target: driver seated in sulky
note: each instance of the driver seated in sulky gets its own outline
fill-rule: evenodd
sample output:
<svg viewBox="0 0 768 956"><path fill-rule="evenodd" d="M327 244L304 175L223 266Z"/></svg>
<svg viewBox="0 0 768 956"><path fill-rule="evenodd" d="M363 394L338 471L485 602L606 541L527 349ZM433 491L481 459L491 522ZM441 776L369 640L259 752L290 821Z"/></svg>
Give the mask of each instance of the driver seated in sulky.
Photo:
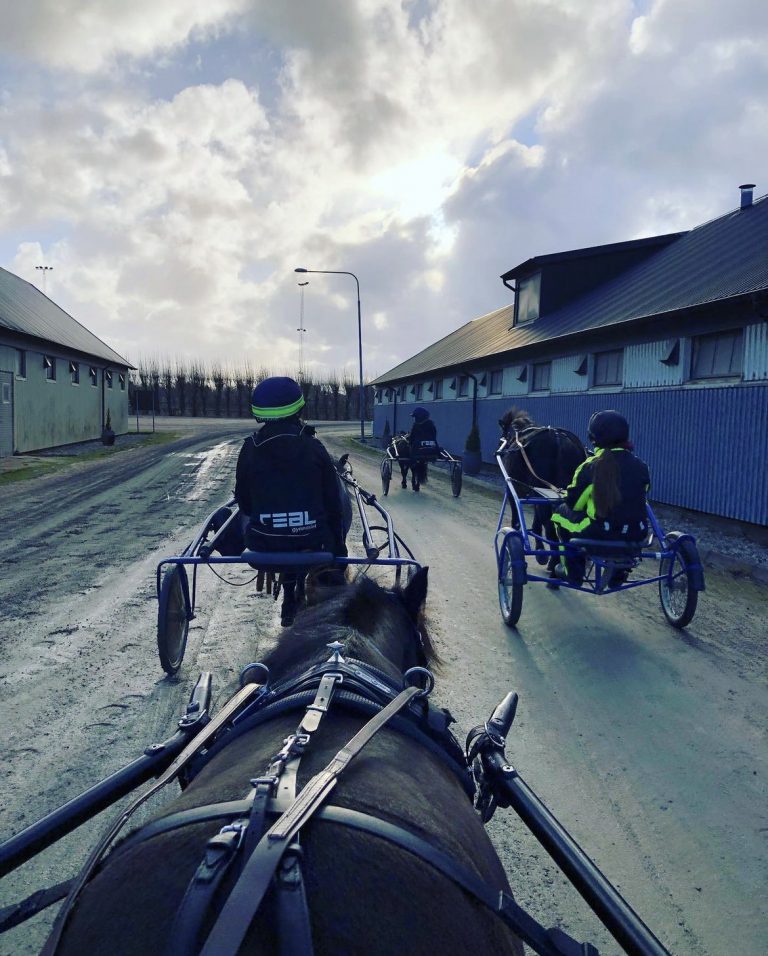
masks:
<svg viewBox="0 0 768 956"><path fill-rule="evenodd" d="M314 429L302 422L299 414L305 402L300 385L290 377L269 377L257 385L252 394L252 414L262 426L245 440L239 455L236 470L235 498L240 511L240 523L222 544L231 553L241 553L244 546L255 551L272 552L327 551L338 557L348 555L345 540L351 520L351 512L335 466L325 447L314 435ZM281 617L283 626L291 624L296 613L295 576L283 573L284 594Z"/></svg>
<svg viewBox="0 0 768 956"><path fill-rule="evenodd" d="M414 420L408 439L411 456L413 460L412 473L412 490L418 490L420 484L424 479L426 472L426 462L437 458L440 454L440 448L438 444L436 427L430 416L429 410L417 405L411 414Z"/></svg>
<svg viewBox="0 0 768 956"><path fill-rule="evenodd" d="M649 534L646 501L650 485L649 469L645 462L633 454L628 422L617 410L606 410L593 413L588 426L588 435L595 451L576 470L566 492L566 500L552 516L560 541L567 541L573 537L601 540L643 541ZM568 582L581 584L585 571L585 558L570 557L555 568L555 576L567 578ZM616 572L609 582L611 587L625 582L627 571Z"/></svg>

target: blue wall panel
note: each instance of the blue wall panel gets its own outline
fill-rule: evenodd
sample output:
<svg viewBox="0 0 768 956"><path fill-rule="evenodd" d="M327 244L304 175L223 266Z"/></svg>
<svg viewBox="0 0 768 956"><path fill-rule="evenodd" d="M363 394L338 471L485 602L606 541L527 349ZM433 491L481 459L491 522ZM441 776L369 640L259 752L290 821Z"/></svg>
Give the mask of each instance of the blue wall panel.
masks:
<svg viewBox="0 0 768 956"><path fill-rule="evenodd" d="M484 461L491 462L500 434L498 420L513 403L525 409L537 423L558 425L572 430L586 442L587 423L592 413L602 408L616 408L628 418L637 453L649 464L653 483L651 497L655 501L768 526L768 385L736 386L688 389L627 391L599 395L592 393L479 400L478 413ZM471 424L472 406L470 401L425 402L438 429L439 439L452 453L461 454ZM375 406L374 433L381 436L386 418L392 425L392 406ZM397 404L397 427L409 429L414 403Z"/></svg>

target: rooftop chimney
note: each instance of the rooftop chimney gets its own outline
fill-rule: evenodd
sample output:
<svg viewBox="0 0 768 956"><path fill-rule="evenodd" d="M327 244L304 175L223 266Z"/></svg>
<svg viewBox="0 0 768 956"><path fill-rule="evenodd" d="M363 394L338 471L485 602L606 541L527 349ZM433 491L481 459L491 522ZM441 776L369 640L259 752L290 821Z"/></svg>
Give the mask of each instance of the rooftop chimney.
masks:
<svg viewBox="0 0 768 956"><path fill-rule="evenodd" d="M755 184L744 184L739 186L741 193L741 199L740 208L744 209L752 206L753 198L753 189L755 188Z"/></svg>

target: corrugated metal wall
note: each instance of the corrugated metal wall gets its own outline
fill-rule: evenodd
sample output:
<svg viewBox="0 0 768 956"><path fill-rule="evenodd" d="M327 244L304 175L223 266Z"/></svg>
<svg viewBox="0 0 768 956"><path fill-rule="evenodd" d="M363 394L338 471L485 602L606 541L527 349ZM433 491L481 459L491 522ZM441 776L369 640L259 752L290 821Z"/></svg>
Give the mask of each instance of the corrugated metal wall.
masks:
<svg viewBox="0 0 768 956"><path fill-rule="evenodd" d="M744 381L755 381L768 379L768 322L764 322L747 326L744 331L745 340L744 345Z"/></svg>
<svg viewBox="0 0 768 956"><path fill-rule="evenodd" d="M665 364L663 360L668 356L677 343L678 350L683 350L683 344L678 338L639 344L627 345L624 349L624 366L623 373L624 383L627 388L635 388L665 386L682 384L684 364L681 353L675 365Z"/></svg>
<svg viewBox="0 0 768 956"><path fill-rule="evenodd" d="M765 473L768 460L768 385L758 385L609 392L495 399L484 399L477 404L484 461L492 463L499 436L498 418L513 404L525 408L536 422L568 428L586 440L587 423L592 413L602 408L616 408L629 419L637 453L649 463L653 480L652 497L655 501L768 526L768 480ZM461 455L471 424L472 402L466 401L425 402L437 426L440 441L452 452ZM392 428L392 406L376 405L374 416L374 433L381 436L386 418ZM398 403L398 428L410 428L413 403Z"/></svg>

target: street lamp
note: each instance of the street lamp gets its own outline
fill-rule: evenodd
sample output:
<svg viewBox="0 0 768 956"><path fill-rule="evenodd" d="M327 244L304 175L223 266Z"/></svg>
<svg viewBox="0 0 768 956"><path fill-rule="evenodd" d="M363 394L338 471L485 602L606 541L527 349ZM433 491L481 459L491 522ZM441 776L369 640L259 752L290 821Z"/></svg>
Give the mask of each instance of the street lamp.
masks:
<svg viewBox="0 0 768 956"><path fill-rule="evenodd" d="M37 270L42 271L43 275L43 291L46 295L46 277L48 271L53 271L53 266L39 265L34 267Z"/></svg>
<svg viewBox="0 0 768 956"><path fill-rule="evenodd" d="M304 378L303 343L303 337L307 330L304 328L304 288L310 283L307 281L298 283L301 290L300 309L300 325L297 331L299 334L299 369L300 379Z"/></svg>
<svg viewBox="0 0 768 956"><path fill-rule="evenodd" d="M296 268L294 272L305 274L322 274L349 275L355 279L357 290L358 345L359 359L359 379L360 397L359 401L360 419L360 433L361 441L365 440L365 395L363 377L362 342L361 321L360 292L358 277L353 273L345 271L323 270L311 270L304 268Z"/></svg>

